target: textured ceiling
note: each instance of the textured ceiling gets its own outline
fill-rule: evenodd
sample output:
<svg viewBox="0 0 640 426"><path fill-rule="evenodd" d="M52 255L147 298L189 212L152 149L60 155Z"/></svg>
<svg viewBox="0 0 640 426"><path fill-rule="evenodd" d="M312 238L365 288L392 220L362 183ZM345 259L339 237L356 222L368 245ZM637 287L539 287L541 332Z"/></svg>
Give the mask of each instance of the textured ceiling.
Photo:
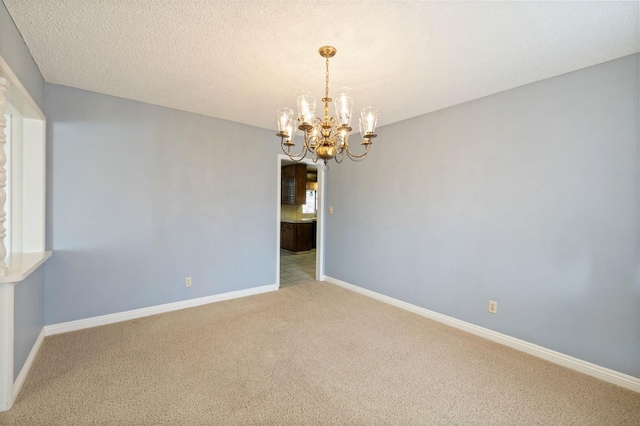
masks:
<svg viewBox="0 0 640 426"><path fill-rule="evenodd" d="M285 1L85 0L4 0L46 81L244 123L265 128L275 128L276 108L283 106L294 108L296 91L309 89L319 101L323 94L324 60L316 51L324 44L336 46L338 53L331 61L331 89L352 86L355 110L372 104L380 108L380 125L384 125L640 51L638 2L418 2L365 1L353 2Z"/></svg>

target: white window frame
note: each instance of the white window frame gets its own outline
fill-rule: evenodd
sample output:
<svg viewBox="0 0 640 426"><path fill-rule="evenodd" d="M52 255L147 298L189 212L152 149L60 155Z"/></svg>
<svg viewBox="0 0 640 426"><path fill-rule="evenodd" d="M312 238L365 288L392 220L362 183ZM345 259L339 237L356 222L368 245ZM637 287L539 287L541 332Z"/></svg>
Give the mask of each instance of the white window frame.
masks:
<svg viewBox="0 0 640 426"><path fill-rule="evenodd" d="M5 211L9 220L4 222L10 238L5 240L7 255L4 260L7 265L0 273L0 412L11 408L29 371L33 356L28 358L14 382L14 323L15 285L20 283L39 267L51 256L51 252L45 251L46 173L46 118L36 103L0 55L0 83L4 89L0 95L0 101L5 102L11 118L9 143L10 147L5 149L5 153L9 153L5 167L7 178ZM40 337L34 346L35 351L42 341Z"/></svg>

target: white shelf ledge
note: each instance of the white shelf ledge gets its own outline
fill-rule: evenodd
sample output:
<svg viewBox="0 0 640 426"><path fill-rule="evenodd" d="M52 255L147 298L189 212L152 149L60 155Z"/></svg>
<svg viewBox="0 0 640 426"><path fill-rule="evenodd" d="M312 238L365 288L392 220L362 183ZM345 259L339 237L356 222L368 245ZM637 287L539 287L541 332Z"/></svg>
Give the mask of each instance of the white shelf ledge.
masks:
<svg viewBox="0 0 640 426"><path fill-rule="evenodd" d="M52 251L44 251L46 252L24 253L11 254L7 262L7 268L5 274L0 276L0 284L7 283L18 283L26 278L48 259L52 255Z"/></svg>

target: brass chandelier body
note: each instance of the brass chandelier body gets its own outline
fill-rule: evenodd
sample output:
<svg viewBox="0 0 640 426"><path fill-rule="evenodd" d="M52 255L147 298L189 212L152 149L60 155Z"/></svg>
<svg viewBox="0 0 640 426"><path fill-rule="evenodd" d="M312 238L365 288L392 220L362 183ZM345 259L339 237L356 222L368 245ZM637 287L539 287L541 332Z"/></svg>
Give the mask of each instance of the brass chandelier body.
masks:
<svg viewBox="0 0 640 426"><path fill-rule="evenodd" d="M312 161L317 162L319 158L324 162L323 170L328 170L327 161L335 157L336 163L341 163L345 154L354 161L360 161L366 157L372 143L372 139L376 137L375 130L377 122L377 108L369 107L362 109L359 124L364 152L360 154L354 154L349 148L349 133L353 130L350 126L352 113L352 101L349 88L339 89L335 107L336 116L329 116L329 104L334 100L329 97L329 59L336 54L336 49L331 46L324 46L319 49L320 55L326 59L326 68L325 95L322 99L324 106L323 118L315 117L315 99L307 92L301 92L297 97L298 109L298 116L294 116L293 110L286 108L278 109L278 124L279 130L277 134L281 139L281 146L284 153L293 161L301 161L310 151ZM292 153L292 149L295 145L295 137L298 129L303 133L303 144L301 150L296 154Z"/></svg>

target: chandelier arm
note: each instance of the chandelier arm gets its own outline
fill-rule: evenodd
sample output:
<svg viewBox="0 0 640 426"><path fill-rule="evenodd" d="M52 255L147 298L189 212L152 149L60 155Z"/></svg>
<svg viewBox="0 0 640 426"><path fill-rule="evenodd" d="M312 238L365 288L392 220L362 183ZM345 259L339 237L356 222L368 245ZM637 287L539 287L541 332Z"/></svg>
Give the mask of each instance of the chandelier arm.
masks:
<svg viewBox="0 0 640 426"><path fill-rule="evenodd" d="M344 153L344 151L341 151L334 157L335 161L339 164L343 161Z"/></svg>
<svg viewBox="0 0 640 426"><path fill-rule="evenodd" d="M365 152L359 155L356 155L352 153L351 152L347 144L346 146L345 146L347 154L350 159L354 161L359 161L363 160L368 153L371 146L371 143L367 144L366 143L366 147Z"/></svg>
<svg viewBox="0 0 640 426"><path fill-rule="evenodd" d="M365 156L359 157L353 157L349 156L350 159L354 162L360 162L364 160L365 158Z"/></svg>
<svg viewBox="0 0 640 426"><path fill-rule="evenodd" d="M285 151L284 138L282 138L281 145L281 147L283 151L291 160L295 161L299 161L303 159L306 155L307 151L307 145L305 141L303 145L302 149L299 154L295 155L292 155L290 151L291 147L287 145L287 149Z"/></svg>
<svg viewBox="0 0 640 426"><path fill-rule="evenodd" d="M304 135L304 143L307 147L308 151L314 153L317 147L312 145L311 140L314 138L310 136L309 137L310 133L305 132Z"/></svg>

